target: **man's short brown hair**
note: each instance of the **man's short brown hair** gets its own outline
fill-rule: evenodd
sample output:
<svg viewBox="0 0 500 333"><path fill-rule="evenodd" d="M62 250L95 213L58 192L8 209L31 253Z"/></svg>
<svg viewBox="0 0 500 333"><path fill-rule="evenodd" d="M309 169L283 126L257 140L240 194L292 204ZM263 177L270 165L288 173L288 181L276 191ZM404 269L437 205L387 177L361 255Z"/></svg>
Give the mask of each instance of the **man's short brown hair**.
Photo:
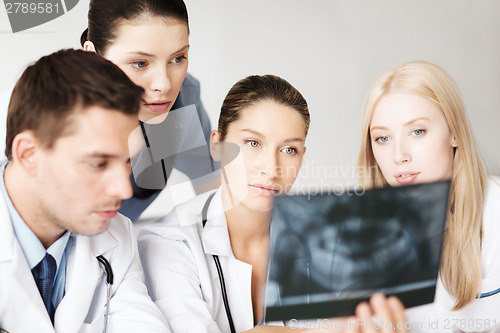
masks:
<svg viewBox="0 0 500 333"><path fill-rule="evenodd" d="M137 116L141 105L144 90L135 84L115 65L109 61L93 53L80 50L66 49L43 57L26 69L17 83L13 91L8 109L7 124L6 146L5 153L8 159L12 161L12 144L16 135L27 130L32 130L43 146L48 149L52 148L56 140L67 132L70 122L70 116L88 107L97 106L121 112L125 114Z"/></svg>

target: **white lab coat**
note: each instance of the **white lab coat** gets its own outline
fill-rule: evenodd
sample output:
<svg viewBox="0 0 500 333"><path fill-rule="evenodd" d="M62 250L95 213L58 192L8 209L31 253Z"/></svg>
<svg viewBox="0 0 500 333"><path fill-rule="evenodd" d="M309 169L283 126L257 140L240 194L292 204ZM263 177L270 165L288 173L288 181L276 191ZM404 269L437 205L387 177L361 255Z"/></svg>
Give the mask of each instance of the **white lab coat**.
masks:
<svg viewBox="0 0 500 333"><path fill-rule="evenodd" d="M209 332L230 332L221 292L218 273L212 255L219 255L228 296L228 300L236 331L239 332L253 328L254 324L251 291L251 282L252 266L236 259L233 254L230 243L226 220L222 205L221 192L219 188L211 201L207 214L207 222L205 228L202 227L202 209L211 192L202 194L189 201L174 208L171 214L140 230L138 237L139 251L145 274L147 287L151 297L167 319L171 328L174 333L194 332L198 333Z"/></svg>
<svg viewBox="0 0 500 333"><path fill-rule="evenodd" d="M89 237L78 235L72 235L69 240L66 273L65 295L56 310L53 327L28 264L14 233L9 213L4 200L0 199L0 328L12 333L53 332L71 333L76 332L102 332L104 328L104 319L106 299L106 277L95 256L102 255L108 259L113 270L114 277L108 327L108 332L169 332L168 325L159 311L148 296L143 280L143 273L138 258L130 220L120 215L111 220L108 230L96 236Z"/></svg>
<svg viewBox="0 0 500 333"><path fill-rule="evenodd" d="M434 303L406 310L407 319L412 326L411 332L434 332L438 333L449 332L500 332L500 293L486 298L477 299L459 311L451 311L455 302L454 298L446 291L440 279L438 279ZM481 285L481 293L489 292L500 288L500 244L499 240L500 230L500 177L489 177L483 220L483 234L481 258L483 279Z"/></svg>

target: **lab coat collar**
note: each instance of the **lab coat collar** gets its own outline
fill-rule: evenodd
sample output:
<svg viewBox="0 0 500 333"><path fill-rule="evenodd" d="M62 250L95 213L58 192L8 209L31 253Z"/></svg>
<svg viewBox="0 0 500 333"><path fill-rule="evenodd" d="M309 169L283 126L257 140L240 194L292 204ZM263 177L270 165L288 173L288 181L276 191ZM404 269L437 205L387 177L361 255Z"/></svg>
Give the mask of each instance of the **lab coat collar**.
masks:
<svg viewBox="0 0 500 333"><path fill-rule="evenodd" d="M15 238L13 229L12 224L10 218L5 220L5 217L0 225L0 263L4 261L8 261L12 259L13 255L13 251L15 244ZM6 217L8 213L7 208L3 195L0 199L0 208L1 216Z"/></svg>
<svg viewBox="0 0 500 333"><path fill-rule="evenodd" d="M104 273L100 267L96 257L105 253L111 250L117 246L118 242L108 229L99 235L90 237L72 234L69 241L68 258L66 273L66 279L65 294L56 311L54 320L56 331L67 332L77 332L82 325L86 317L88 310L91 306L95 289ZM75 309L85 309L85 311L78 311Z"/></svg>
<svg viewBox="0 0 500 333"><path fill-rule="evenodd" d="M234 257L231 247L228 231L227 222L222 203L221 187L216 192L209 206L207 214L207 222L201 233L202 242L205 253L214 255ZM201 204L201 209L208 198L208 195ZM201 212L200 217L201 219Z"/></svg>
<svg viewBox="0 0 500 333"><path fill-rule="evenodd" d="M38 323L41 331L50 331L52 325L44 305L41 297L32 297L32 295L38 295L39 292L23 252L16 238L5 201L3 195L0 199L0 216L4 217L0 222L0 272L6 272L15 278L12 285L9 290L12 294L5 297L12 297L18 293L25 293L26 297L20 297L23 299L29 299L32 301L24 306L30 314L30 319Z"/></svg>
<svg viewBox="0 0 500 333"><path fill-rule="evenodd" d="M13 293L25 293L26 296L20 298L32 300L24 306L31 313L29 320L37 322L40 331L49 332L55 331L62 332L75 332L79 331L91 305L95 289L103 274L96 257L114 249L119 243L108 229L99 235L91 237L72 234L68 242L68 258L66 270L66 276L65 295L56 310L53 328L41 297L32 297L39 293L26 260L14 233L10 218L4 218L0 223L0 271L8 271L10 275L16 277L11 289ZM3 195L0 199L0 216L5 217L9 216ZM120 219L119 223L124 223Z"/></svg>
<svg viewBox="0 0 500 333"><path fill-rule="evenodd" d="M0 191L0 213L4 220L0 224L0 262L12 260L14 253L14 248L16 241L11 219L8 211L6 198L3 195L2 191ZM2 168L0 175L3 179L3 167L4 169L6 164L5 161L1 163L0 168ZM8 216L8 219L4 218Z"/></svg>

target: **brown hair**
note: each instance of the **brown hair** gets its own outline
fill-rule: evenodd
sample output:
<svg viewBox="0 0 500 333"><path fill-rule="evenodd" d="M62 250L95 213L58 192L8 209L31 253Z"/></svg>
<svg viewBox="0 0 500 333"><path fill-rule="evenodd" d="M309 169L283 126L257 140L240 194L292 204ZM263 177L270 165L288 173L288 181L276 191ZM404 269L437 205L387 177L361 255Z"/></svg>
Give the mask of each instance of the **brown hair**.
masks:
<svg viewBox="0 0 500 333"><path fill-rule="evenodd" d="M116 30L119 23L125 20L127 21L142 17L155 17L165 19L173 19L185 23L189 29L187 8L183 0L122 0L118 1L114 0L91 0L89 5L88 18L88 27L83 33L80 39L82 47L87 40L93 42L97 53L101 55L106 54L108 47L116 37Z"/></svg>
<svg viewBox="0 0 500 333"><path fill-rule="evenodd" d="M27 130L32 130L44 147L50 149L58 138L66 132L69 124L69 116L87 107L98 106L108 109L115 110L128 115L137 115L142 101L143 89L137 86L115 65L109 61L90 52L67 49L43 57L25 70L13 90L8 110L6 144L5 153L8 159L12 160L12 144L16 135Z"/></svg>
<svg viewBox="0 0 500 333"><path fill-rule="evenodd" d="M262 75L264 76L253 75L245 78L237 82L230 90L226 96L222 105L218 125L218 131L220 134L220 140L223 141L226 134L228 126L233 122L239 119L241 111L247 107L263 101L270 100L283 105L292 107L301 115L304 121L305 130L307 135L310 122L310 117L307 102L297 89L292 86L289 82L275 75Z"/></svg>

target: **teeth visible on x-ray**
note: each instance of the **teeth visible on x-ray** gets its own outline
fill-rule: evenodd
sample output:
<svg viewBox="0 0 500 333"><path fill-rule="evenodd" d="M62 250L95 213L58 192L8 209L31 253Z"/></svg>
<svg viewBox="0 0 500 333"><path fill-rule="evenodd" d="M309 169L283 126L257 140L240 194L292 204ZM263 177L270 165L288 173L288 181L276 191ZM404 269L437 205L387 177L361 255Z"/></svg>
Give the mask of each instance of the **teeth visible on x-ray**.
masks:
<svg viewBox="0 0 500 333"><path fill-rule="evenodd" d="M376 291L394 294L426 288L435 287L440 260L443 234L447 213L449 181L429 184L424 184L367 191L362 195L340 195L328 194L287 196L276 198L271 225L271 260L269 270L269 285L265 303L268 308L293 305L306 305L319 302L367 298ZM330 316L352 314L353 313L331 313ZM309 318L316 318L317 314L311 313ZM308 311L306 306L303 313Z"/></svg>

